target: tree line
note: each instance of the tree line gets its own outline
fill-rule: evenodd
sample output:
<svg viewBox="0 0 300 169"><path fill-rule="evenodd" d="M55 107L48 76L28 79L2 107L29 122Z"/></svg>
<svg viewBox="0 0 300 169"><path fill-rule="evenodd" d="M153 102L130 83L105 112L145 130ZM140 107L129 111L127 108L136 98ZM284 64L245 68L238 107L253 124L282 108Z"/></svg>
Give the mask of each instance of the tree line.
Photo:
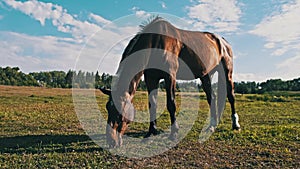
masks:
<svg viewBox="0 0 300 169"><path fill-rule="evenodd" d="M0 85L25 86L37 86L55 88L99 88L100 86L104 86L111 89L111 85L113 78L113 76L106 73L101 74L97 71L96 73L92 72L93 73L89 72L69 70L68 72L60 71L55 71L33 72L26 74L21 71L18 67L6 67L4 68L0 67ZM260 83L254 82L235 82L235 93L248 94L262 93L274 91L300 91L300 78L291 80L285 81L278 79L272 79L265 82ZM192 81L187 82L182 82L176 85L177 90L184 91L196 91L201 90L200 85ZM142 80L138 87L138 90L146 90L146 84ZM158 86L163 90L164 88L164 80Z"/></svg>
<svg viewBox="0 0 300 169"><path fill-rule="evenodd" d="M258 83L254 82L235 82L235 91L236 93L247 94L260 94L273 91L300 91L300 78L296 78L296 79L284 81L280 79L272 79L268 80L265 82Z"/></svg>
<svg viewBox="0 0 300 169"><path fill-rule="evenodd" d="M99 72L93 73L81 71L75 72L77 71L69 70L68 72L60 71L51 71L37 72L33 72L26 74L21 71L18 67L6 67L4 68L0 67L0 85L24 86L35 86L55 88L93 88L101 86L105 86L111 88L112 76L106 73L99 74Z"/></svg>

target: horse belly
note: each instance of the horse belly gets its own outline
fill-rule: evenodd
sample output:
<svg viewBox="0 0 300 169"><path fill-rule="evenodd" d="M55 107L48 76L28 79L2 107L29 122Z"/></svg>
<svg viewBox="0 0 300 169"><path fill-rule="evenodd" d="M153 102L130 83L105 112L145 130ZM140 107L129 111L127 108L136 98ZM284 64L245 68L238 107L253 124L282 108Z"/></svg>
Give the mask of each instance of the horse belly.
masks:
<svg viewBox="0 0 300 169"><path fill-rule="evenodd" d="M182 80L193 80L200 77L200 72L202 72L202 67L198 64L195 62L192 64L181 59L179 59L179 65L176 76L177 76L177 79Z"/></svg>

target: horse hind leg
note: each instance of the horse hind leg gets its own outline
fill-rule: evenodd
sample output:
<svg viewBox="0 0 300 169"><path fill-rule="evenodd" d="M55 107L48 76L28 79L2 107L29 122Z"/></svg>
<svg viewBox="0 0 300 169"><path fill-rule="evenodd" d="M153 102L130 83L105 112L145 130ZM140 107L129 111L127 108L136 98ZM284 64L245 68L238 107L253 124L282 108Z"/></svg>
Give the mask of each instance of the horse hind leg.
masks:
<svg viewBox="0 0 300 169"><path fill-rule="evenodd" d="M239 117L235 110L235 104L234 87L234 83L232 77L232 69L230 69L226 68L224 61L223 59L223 64L225 68L224 70L225 70L227 86L227 97L229 101L231 107L232 115L231 113L232 125L232 129L235 130L240 130Z"/></svg>
<svg viewBox="0 0 300 169"><path fill-rule="evenodd" d="M233 83L230 79L227 83L227 95L229 102L231 106L231 110L232 112L231 116L232 120L232 129L235 130L240 130L239 117L235 110L235 103L234 92Z"/></svg>
<svg viewBox="0 0 300 169"><path fill-rule="evenodd" d="M177 140L178 130L179 132L179 127L176 120L176 110L175 97L176 79L171 76L167 76L169 77L165 78L165 85L167 97L167 108L170 114L171 122L171 132L169 138L171 140L175 141Z"/></svg>
<svg viewBox="0 0 300 169"><path fill-rule="evenodd" d="M156 118L157 101L158 89L157 91L159 84L159 79L157 78L150 77L149 75L145 74L145 82L147 87L148 93L149 108L150 116L150 124L148 132L144 137L144 138L148 138L149 137L153 134L153 135L157 135Z"/></svg>

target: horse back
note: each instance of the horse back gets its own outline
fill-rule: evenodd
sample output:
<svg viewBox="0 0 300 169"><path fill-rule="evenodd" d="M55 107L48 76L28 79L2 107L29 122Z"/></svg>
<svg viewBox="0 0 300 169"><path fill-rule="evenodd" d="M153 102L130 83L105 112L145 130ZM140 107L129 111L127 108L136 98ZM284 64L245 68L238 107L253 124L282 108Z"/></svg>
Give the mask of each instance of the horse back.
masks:
<svg viewBox="0 0 300 169"><path fill-rule="evenodd" d="M202 77L210 72L219 64L221 60L225 55L225 47L220 36L207 32L202 32L188 31L182 30L181 37L181 42L183 43L179 58L183 60L185 64L187 64L193 73L196 78Z"/></svg>

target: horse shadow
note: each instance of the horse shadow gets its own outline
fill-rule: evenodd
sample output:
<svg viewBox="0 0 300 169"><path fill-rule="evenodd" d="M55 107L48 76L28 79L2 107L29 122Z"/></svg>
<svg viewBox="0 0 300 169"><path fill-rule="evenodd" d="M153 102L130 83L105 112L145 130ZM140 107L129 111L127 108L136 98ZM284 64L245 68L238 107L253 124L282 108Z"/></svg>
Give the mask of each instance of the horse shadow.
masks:
<svg viewBox="0 0 300 169"><path fill-rule="evenodd" d="M94 135L90 137L90 136L83 134L48 134L44 135L30 135L7 137L0 137L0 153L17 154L32 153L30 154L49 153L59 153L76 152L80 153L81 152L88 152L105 151L106 149L105 147L101 147L95 143L93 139L105 140L105 134ZM129 132L124 133L130 137L140 138L144 137L147 133L146 131L133 131ZM162 130L158 129L158 135L165 132Z"/></svg>
<svg viewBox="0 0 300 169"><path fill-rule="evenodd" d="M17 154L30 153L34 154L41 153L45 153L54 152L58 153L75 152L86 152L103 151L105 150L93 142L93 141L89 136L82 134L75 134L71 135L70 134L66 135L28 135L24 136L4 137L0 138L0 153L13 153ZM97 137L104 137L102 135Z"/></svg>
<svg viewBox="0 0 300 169"><path fill-rule="evenodd" d="M129 131L125 133L125 135L130 137L137 138L144 138L148 133L148 131L138 130L132 130L134 131ZM166 133L165 132L165 131L161 129L157 129L157 133L154 135L158 135Z"/></svg>

